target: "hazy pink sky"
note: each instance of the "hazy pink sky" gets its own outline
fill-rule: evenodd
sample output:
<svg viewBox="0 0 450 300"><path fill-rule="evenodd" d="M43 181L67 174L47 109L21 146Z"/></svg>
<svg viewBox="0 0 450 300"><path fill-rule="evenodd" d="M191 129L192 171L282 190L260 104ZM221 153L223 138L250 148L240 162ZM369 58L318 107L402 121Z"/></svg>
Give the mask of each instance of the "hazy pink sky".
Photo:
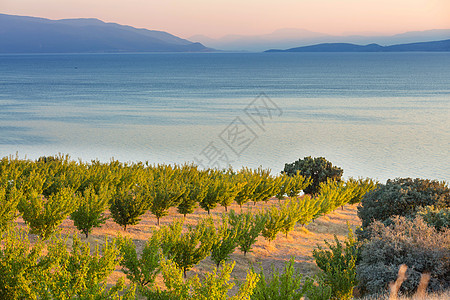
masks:
<svg viewBox="0 0 450 300"><path fill-rule="evenodd" d="M0 13L35 16L54 19L90 17L112 22L151 29L162 30L184 37L200 34L217 37L229 34L265 34L281 28L302 28L314 31L332 34L341 34L351 32L366 32L394 34L407 31L450 28L450 0L177 0L16 0L0 0Z"/></svg>

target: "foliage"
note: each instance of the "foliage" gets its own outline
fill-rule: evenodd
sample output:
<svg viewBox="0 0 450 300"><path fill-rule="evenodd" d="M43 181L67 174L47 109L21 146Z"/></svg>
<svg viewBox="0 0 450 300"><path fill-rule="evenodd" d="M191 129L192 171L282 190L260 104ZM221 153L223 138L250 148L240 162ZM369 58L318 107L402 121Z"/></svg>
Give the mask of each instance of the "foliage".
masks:
<svg viewBox="0 0 450 300"><path fill-rule="evenodd" d="M58 227L76 207L76 198L75 198L73 189L63 187L56 194L52 194L47 198L42 195L42 193L35 190L26 193L19 203L18 207L24 220L31 227L31 232L39 235L45 239L49 238L55 231Z"/></svg>
<svg viewBox="0 0 450 300"><path fill-rule="evenodd" d="M154 284L156 275L160 272L160 249L159 245L160 241L157 235L152 235L145 245L141 255L139 259L134 242L128 238L118 237L118 246L122 257L120 263L122 270L130 281L136 284L141 294L147 295L150 291L154 290Z"/></svg>
<svg viewBox="0 0 450 300"><path fill-rule="evenodd" d="M211 250L216 238L216 231L212 219L208 218L199 221L195 227L190 225L187 226L187 232L182 233L183 224L183 220L177 220L168 226L160 229L156 234L160 234L162 253L169 259L176 263L177 266L182 269L185 276L187 275L187 271L210 254Z"/></svg>
<svg viewBox="0 0 450 300"><path fill-rule="evenodd" d="M236 203L242 208L242 205L250 201L256 188L260 183L262 179L258 176L254 176L252 170L243 167L237 175L237 182L241 183L242 187L237 194L235 198Z"/></svg>
<svg viewBox="0 0 450 300"><path fill-rule="evenodd" d="M205 196L202 201L199 202L200 207L201 207L210 214L210 210L215 208L219 203L221 195L222 189L222 185L221 183L219 171L215 170L210 170L208 176L209 174L209 181L207 184L207 191Z"/></svg>
<svg viewBox="0 0 450 300"><path fill-rule="evenodd" d="M281 205L280 210L283 216L282 220L283 219L280 231L284 233L286 237L288 237L288 233L293 230L300 217L302 213L301 208L299 201L296 200L298 199L290 198L291 199L287 200Z"/></svg>
<svg viewBox="0 0 450 300"><path fill-rule="evenodd" d="M333 245L326 241L325 242L329 250L324 249L319 246L313 252L313 256L318 266L322 271L320 276L324 284L329 285L331 289L332 298L337 299L352 299L353 289L357 285L356 272L356 264L358 257L358 247L356 239L353 236L353 231L349 228L348 236L344 246L334 235L335 242Z"/></svg>
<svg viewBox="0 0 450 300"><path fill-rule="evenodd" d="M291 180L289 188L287 191L287 195L292 198L295 197L299 196L300 192L306 189L312 182L310 177L306 177L302 175L301 174L298 170L295 174L290 176Z"/></svg>
<svg viewBox="0 0 450 300"><path fill-rule="evenodd" d="M313 158L309 157L305 157L294 162L285 164L284 171L282 171L288 175L293 176L297 174L297 170L303 176L312 180L311 184L304 188L304 193L313 195L320 192L320 183L325 182L329 179L337 181L341 179L343 172L344 171L340 168L332 165L332 163L326 160L324 157Z"/></svg>
<svg viewBox="0 0 450 300"><path fill-rule="evenodd" d="M251 252L252 247L255 243L258 237L264 228L267 220L267 214L247 212L246 213L236 214L234 210L231 210L228 215L230 224L234 230L238 233L238 241L239 249L244 253L244 257L248 252Z"/></svg>
<svg viewBox="0 0 450 300"><path fill-rule="evenodd" d="M261 167L254 171L253 176L257 178L259 177L258 183L251 197L255 204L261 201L265 201L276 194L280 187L282 178L281 177L273 178L270 174L270 169L262 169Z"/></svg>
<svg viewBox="0 0 450 300"><path fill-rule="evenodd" d="M184 177L186 189L181 198L181 201L177 208L178 212L184 215L184 218L188 214L193 213L199 202L202 202L206 195L208 188L208 181L206 177L207 173L199 172L196 168L191 168Z"/></svg>
<svg viewBox="0 0 450 300"><path fill-rule="evenodd" d="M308 195L304 195L303 197L296 200L298 204L299 215L297 217L297 222L303 226L307 225L308 224L317 216L319 212L321 207L320 203L317 198L312 198Z"/></svg>
<svg viewBox="0 0 450 300"><path fill-rule="evenodd" d="M217 230L216 239L212 245L211 254L211 259L215 262L217 267L223 262L228 261L229 257L234 251L237 245L239 236L238 228L230 226L228 216L224 215L222 218L222 223Z"/></svg>
<svg viewBox="0 0 450 300"><path fill-rule="evenodd" d="M425 179L398 178L394 180L388 180L384 185L380 184L376 189L365 194L358 209L358 215L362 222L363 229L369 226L375 219L383 222L396 215L409 217L415 215L420 208L431 205L434 205L437 209L450 207L450 190L446 183Z"/></svg>
<svg viewBox="0 0 450 300"><path fill-rule="evenodd" d="M264 229L262 231L262 235L265 239L269 241L269 243L276 238L276 235L282 230L284 223L284 217L285 217L283 213L278 207L274 206L273 206L267 211L266 215L267 215Z"/></svg>
<svg viewBox="0 0 450 300"><path fill-rule="evenodd" d="M311 287L313 283L313 279L307 278L303 283L302 280L303 276L294 268L295 261L292 257L289 262L286 262L282 274L277 270L273 269L269 278L265 278L262 268L260 272L260 279L257 284L251 299L254 300L294 300L301 299Z"/></svg>
<svg viewBox="0 0 450 300"><path fill-rule="evenodd" d="M73 240L72 250L69 252L66 247L67 239L53 238L47 246L47 253L42 256L44 245L43 241L39 240L32 246L27 237L27 232L9 227L7 231L1 235L0 260L0 299L130 299L134 299L134 288L127 289L121 298L118 293L125 288L123 280L119 280L115 286L108 290L106 288L106 279L115 268L118 251L114 243L105 242L101 250L101 256L98 247L91 256L89 245L83 243L75 236Z"/></svg>
<svg viewBox="0 0 450 300"><path fill-rule="evenodd" d="M331 287L323 282L320 278L316 278L316 283L311 285L309 290L306 292L308 300L328 300L332 298L332 291Z"/></svg>
<svg viewBox="0 0 450 300"><path fill-rule="evenodd" d="M160 218L167 215L169 208L177 206L181 203L183 194L185 193L185 186L180 179L176 168L172 168L171 166L159 166L155 173L155 179L146 185L146 195L149 199L149 209L157 217L157 225L160 225Z"/></svg>
<svg viewBox="0 0 450 300"><path fill-rule="evenodd" d="M2 182L0 180L0 232L5 229L8 224L17 217L17 207L19 203L21 197L22 192L16 188L14 184L10 181Z"/></svg>
<svg viewBox="0 0 450 300"><path fill-rule="evenodd" d="M129 189L125 187L120 187L115 193L112 197L110 205L110 209L112 217L117 224L122 225L125 231L126 231L128 225L135 225L140 221L140 217L145 213L148 208L148 203L145 198L142 192L137 187Z"/></svg>
<svg viewBox="0 0 450 300"><path fill-rule="evenodd" d="M357 185L350 182L328 180L326 183L320 183L320 193L317 195L316 200L320 208L315 217L316 218L321 215L325 215L333 211L337 208L346 204L350 201L355 197L355 190L357 189Z"/></svg>
<svg viewBox="0 0 450 300"><path fill-rule="evenodd" d="M92 186L90 186L77 196L76 199L78 203L78 207L71 213L70 217L74 222L74 224L77 228L79 230L85 234L86 239L94 227L100 227L108 218L104 214L109 204L109 198L110 193L106 186L101 186L98 195Z"/></svg>
<svg viewBox="0 0 450 300"><path fill-rule="evenodd" d="M354 205L352 204L360 203L364 195L368 192L375 189L378 185L378 182L370 178L363 179L361 178L357 179L357 180L350 177L346 184L349 186L352 185L354 186L354 191L353 189L352 197L348 203Z"/></svg>
<svg viewBox="0 0 450 300"><path fill-rule="evenodd" d="M217 300L223 300L227 299L234 300L250 300L254 289L258 279L258 275L251 271L247 272L247 276L245 281L240 287L236 295L231 297L227 295L229 291L234 285L230 280L230 275L234 267L234 263L229 264L225 263L220 271L216 269L205 274L205 277L202 282L197 276L184 280L183 279L182 271L175 266L177 265L169 260L163 260L161 263L166 290L162 291L158 290L148 297L148 299L174 299Z"/></svg>
<svg viewBox="0 0 450 300"><path fill-rule="evenodd" d="M294 178L285 174L282 174L280 177L280 183L279 188L276 195L275 195L278 200L283 200L285 197L290 191L294 183Z"/></svg>
<svg viewBox="0 0 450 300"><path fill-rule="evenodd" d="M439 231L445 230L443 229L445 228L449 228L450 226L450 208L445 208L437 209L433 206L427 206L418 210L418 215L422 217L423 219L428 225L433 226Z"/></svg>
<svg viewBox="0 0 450 300"><path fill-rule="evenodd" d="M450 230L446 228L439 232L433 227L426 224L420 216L412 220L402 217L393 217L393 223L389 226L385 225L379 221L375 221L370 227L370 238L361 250L361 256L357 271L359 286L362 292L373 294L386 289L389 282L394 281L397 276L399 265L407 264L408 269L406 274L407 278L402 284L400 292L404 294L411 294L418 287L422 273L429 272L431 276L428 287L428 292L434 292L446 290L450 288L449 272L450 268Z"/></svg>

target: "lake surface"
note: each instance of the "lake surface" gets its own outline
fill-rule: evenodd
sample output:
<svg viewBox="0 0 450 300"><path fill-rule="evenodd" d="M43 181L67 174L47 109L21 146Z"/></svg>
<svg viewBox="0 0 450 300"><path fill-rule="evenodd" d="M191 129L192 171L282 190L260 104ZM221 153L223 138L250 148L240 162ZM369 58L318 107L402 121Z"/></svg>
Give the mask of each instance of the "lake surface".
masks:
<svg viewBox="0 0 450 300"><path fill-rule="evenodd" d="M398 177L418 177L450 181L450 53L212 53L170 54L83 54L61 55L0 55L0 157L18 153L20 157L35 158L60 152L70 154L73 159L109 161L112 157L122 161L148 161L152 163L180 163L192 161L207 167L224 167L229 163L236 168L243 166L271 168L274 173L281 171L285 164L307 156L324 156L334 164L344 168L344 177L372 177L381 180Z"/></svg>

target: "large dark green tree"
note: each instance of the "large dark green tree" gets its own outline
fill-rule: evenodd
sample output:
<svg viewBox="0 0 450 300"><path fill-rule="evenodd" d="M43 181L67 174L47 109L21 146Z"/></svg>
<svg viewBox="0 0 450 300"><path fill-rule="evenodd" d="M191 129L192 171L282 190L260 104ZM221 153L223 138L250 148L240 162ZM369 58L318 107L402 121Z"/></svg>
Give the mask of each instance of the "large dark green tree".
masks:
<svg viewBox="0 0 450 300"><path fill-rule="evenodd" d="M305 157L294 162L285 164L284 170L282 173L292 176L296 175L298 170L301 176L311 177L312 183L304 188L304 193L314 195L320 192L320 183L325 182L329 179L339 181L343 174L343 169L333 165L323 157L319 157L313 158L311 156Z"/></svg>

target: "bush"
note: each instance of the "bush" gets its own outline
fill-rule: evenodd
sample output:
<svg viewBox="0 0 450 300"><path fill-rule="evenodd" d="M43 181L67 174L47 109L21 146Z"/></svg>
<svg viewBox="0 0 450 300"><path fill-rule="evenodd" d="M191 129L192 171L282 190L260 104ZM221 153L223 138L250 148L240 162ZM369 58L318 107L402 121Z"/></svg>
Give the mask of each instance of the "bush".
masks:
<svg viewBox="0 0 450 300"><path fill-rule="evenodd" d="M17 217L17 207L19 203L21 196L21 191L17 190L17 188L11 183L7 182L2 184L0 181L0 232L7 227L8 223L9 223Z"/></svg>
<svg viewBox="0 0 450 300"><path fill-rule="evenodd" d="M252 212L237 214L232 209L228 215L230 224L233 228L238 234L238 241L239 249L244 253L244 257L248 252L251 252L252 246L256 243L257 238L264 228L267 220L267 215L260 213L253 214Z"/></svg>
<svg viewBox="0 0 450 300"><path fill-rule="evenodd" d="M446 208L438 209L434 208L434 206L426 206L428 207L421 208L419 209L418 214L419 215L423 218L425 222L431 226L433 226L439 231L443 230L450 227L450 208Z"/></svg>
<svg viewBox="0 0 450 300"><path fill-rule="evenodd" d="M239 236L238 228L230 226L228 218L225 214L222 219L222 223L217 230L216 237L211 250L211 259L215 262L217 267L219 267L220 263L227 261L232 253L233 253L237 245Z"/></svg>
<svg viewBox="0 0 450 300"><path fill-rule="evenodd" d="M97 194L92 186L84 190L83 194L79 194L77 197L78 205L77 209L73 212L72 212L70 217L74 222L74 224L77 228L79 230L85 234L86 239L94 227L100 227L108 218L104 216L104 213L108 207L109 201L109 190L104 186L101 187L99 193Z"/></svg>
<svg viewBox="0 0 450 300"><path fill-rule="evenodd" d="M31 232L39 235L44 239L49 238L55 231L60 224L76 209L76 200L73 189L67 188L61 188L57 193L51 195L47 198L35 190L25 194L19 203L18 207L24 220L31 227Z"/></svg>
<svg viewBox="0 0 450 300"><path fill-rule="evenodd" d="M375 220L384 222L393 216L403 216L410 217L415 215L420 208L427 206L434 205L437 209L450 207L450 190L445 182L441 182L425 179L398 178L394 180L388 180L385 185L381 184L374 190L367 193L361 200L361 204L358 208L358 215L362 222L363 229L370 225L369 224Z"/></svg>
<svg viewBox="0 0 450 300"><path fill-rule="evenodd" d="M313 286L313 280L309 278L302 282L303 277L294 267L295 260L291 257L290 261L286 262L282 274L277 270L273 269L269 278L265 277L262 268L260 272L260 279L257 284L251 299L254 300L294 300L301 299L305 294Z"/></svg>
<svg viewBox="0 0 450 300"><path fill-rule="evenodd" d="M329 179L339 181L343 175L343 171L340 167L333 166L331 162L327 161L324 157L312 158L309 156L289 164L285 164L283 173L292 176L296 175L298 170L301 176L312 179L312 183L304 188L305 193L314 195L320 192L320 183L325 182Z"/></svg>
<svg viewBox="0 0 450 300"><path fill-rule="evenodd" d="M149 202L149 208L153 215L155 215L157 219L157 225L160 226L160 218L167 215L170 208L178 206L181 203L186 187L182 182L177 169L170 166L160 166L156 172L154 180L149 180L144 186L145 196Z"/></svg>
<svg viewBox="0 0 450 300"><path fill-rule="evenodd" d="M284 223L284 219L285 215L283 213L278 207L272 206L269 211L266 212L266 216L267 215L264 229L262 231L262 235L265 239L269 241L269 243L276 238L276 235L282 230Z"/></svg>
<svg viewBox="0 0 450 300"><path fill-rule="evenodd" d="M128 225L135 225L140 221L140 217L147 211L149 205L145 198L143 194L135 188L130 189L123 187L118 189L111 199L110 208L111 214L115 222L123 227L126 232Z"/></svg>
<svg viewBox="0 0 450 300"><path fill-rule="evenodd" d="M111 289L106 290L106 280L115 268L118 251L114 243L105 242L101 250L102 256L97 246L93 254L91 254L89 245L81 242L75 235L70 253L66 248L67 239L53 238L47 245L46 255L42 255L45 245L42 240L38 240L35 244L31 244L27 236L28 232L10 227L0 237L0 299L7 299L134 299L134 287L127 290L121 298L117 292L124 290L125 284L121 278Z"/></svg>
<svg viewBox="0 0 450 300"><path fill-rule="evenodd" d="M358 246L356 240L353 236L352 230L349 228L348 236L344 246L334 235L335 243L331 244L325 240L325 242L329 250L322 249L319 245L313 252L313 256L318 266L323 272L319 275L324 284L331 286L331 294L334 299L352 299L353 289L357 285L356 274L356 264L358 256Z"/></svg>
<svg viewBox="0 0 450 300"><path fill-rule="evenodd" d="M357 180L350 177L347 183L348 186L354 186L353 196L348 203L354 205L352 204L360 203L365 194L370 191L375 189L379 183L370 178L362 179L361 178Z"/></svg>
<svg viewBox="0 0 450 300"><path fill-rule="evenodd" d="M122 266L122 270L130 281L138 285L138 289L142 294L147 295L149 291L154 289L153 285L156 277L160 270L160 257L161 253L159 245L160 241L157 235L152 235L145 245L140 258L138 256L134 242L128 238L118 237L118 245L121 255L120 265Z"/></svg>
<svg viewBox="0 0 450 300"><path fill-rule="evenodd" d="M412 220L402 217L394 217L391 225L387 226L377 220L370 226L371 238L362 248L360 261L357 270L360 290L365 293L373 294L387 289L388 283L396 279L399 266L403 264L407 265L407 279L402 285L400 291L405 294L412 294L420 282L421 274L427 272L431 272L431 278L428 287L429 292L443 291L450 288L450 247L450 229L439 232L433 227L427 225L420 216Z"/></svg>
<svg viewBox="0 0 450 300"><path fill-rule="evenodd" d="M175 221L170 225L159 230L156 234L159 234L161 238L161 247L163 255L177 264L178 268L182 269L185 277L187 276L187 271L210 254L213 245L216 239L216 230L212 219L208 218L199 221L195 227L188 225L187 232L182 233L183 225L183 221L179 220Z"/></svg>
<svg viewBox="0 0 450 300"><path fill-rule="evenodd" d="M229 291L234 285L230 280L230 275L234 267L234 263L228 264L224 264L223 268L219 271L215 269L211 272L207 272L202 282L197 276L184 280L182 271L177 268L176 264L169 260L162 260L161 264L163 277L166 290L163 291L159 289L148 296L149 300L163 299L168 300L183 300L188 299L207 300L211 299L218 300L249 300L252 294L258 279L258 275L251 271L247 272L246 281L240 287L236 295L231 297L227 295Z"/></svg>

